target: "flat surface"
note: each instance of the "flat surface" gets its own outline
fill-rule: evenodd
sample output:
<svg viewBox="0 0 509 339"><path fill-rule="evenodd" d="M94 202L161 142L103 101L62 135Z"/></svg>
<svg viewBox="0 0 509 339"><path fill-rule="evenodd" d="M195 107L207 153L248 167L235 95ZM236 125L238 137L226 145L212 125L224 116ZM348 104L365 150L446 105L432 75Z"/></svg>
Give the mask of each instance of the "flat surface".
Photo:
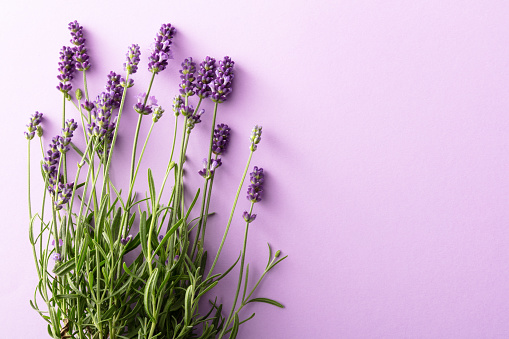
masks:
<svg viewBox="0 0 509 339"><path fill-rule="evenodd" d="M248 256L252 276L260 274L267 258L266 241L290 257L269 276L256 295L274 298L287 306L284 310L260 303L245 309L244 317L256 311L256 317L240 329L239 338L507 338L509 334L509 115L509 4L504 1L157 1L143 6L139 1L86 1L11 1L0 4L0 64L2 103L0 118L3 160L1 168L2 202L0 338L45 338L45 322L28 306L37 282L27 231L26 182L26 142L22 133L30 114L37 110L45 113L45 143L60 130L61 94L55 89L59 48L70 40L66 25L76 18L84 27L91 58L90 93L101 92L110 69L121 73L127 46L137 42L142 48L142 61L132 94L145 91L148 84L147 51L161 23L171 23L177 27L172 65L155 80L154 93L168 112L178 85L179 64L185 57L230 56L236 61L234 93L220 109L217 120L233 127L232 142L217 178L217 188L212 209L218 212L208 228L208 247L212 252L218 246L248 152L249 132L256 123L264 126L262 142L252 162L266 170L265 200L255 207L258 218L250 229ZM160 182L168 155L174 117L167 113L156 127L148 148L140 182L145 182L146 167L151 167ZM211 122L211 104L207 103L204 124L192 132L188 177L191 188L202 185L198 174ZM125 177L137 115L131 108L125 112L113 174L120 183ZM237 257L244 234L240 214L249 204L242 198L218 269L224 269ZM220 295L226 305L231 304L235 283L233 277L220 285ZM38 149L34 142L33 177L37 179ZM41 198L40 183L34 183L34 207ZM148 132L148 123L142 126L142 137ZM136 103L131 96L127 108Z"/></svg>

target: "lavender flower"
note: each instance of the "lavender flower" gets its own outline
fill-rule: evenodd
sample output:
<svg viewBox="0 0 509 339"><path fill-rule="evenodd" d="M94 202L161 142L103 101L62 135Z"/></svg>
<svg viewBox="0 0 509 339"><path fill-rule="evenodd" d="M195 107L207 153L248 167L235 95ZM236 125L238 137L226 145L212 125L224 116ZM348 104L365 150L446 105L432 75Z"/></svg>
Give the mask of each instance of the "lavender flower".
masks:
<svg viewBox="0 0 509 339"><path fill-rule="evenodd" d="M213 177L216 168L220 167L222 164L221 158L211 159L210 165L208 170L207 171L207 166L208 162L207 158L203 158L203 169L198 172L201 176L207 179Z"/></svg>
<svg viewBox="0 0 509 339"><path fill-rule="evenodd" d="M71 47L63 46L60 55L60 62L58 63L59 67L58 69L60 73L57 77L60 82L56 88L64 93L66 93L72 89L70 82L73 78L75 69L75 62L73 59L74 51Z"/></svg>
<svg viewBox="0 0 509 339"><path fill-rule="evenodd" d="M70 42L77 47L72 48L74 52L73 59L75 63L76 70L80 71L84 71L90 69L89 57L87 53L87 50L84 45L86 40L83 35L83 27L79 25L79 24L76 20L69 23L69 29L71 32L71 38Z"/></svg>
<svg viewBox="0 0 509 339"><path fill-rule="evenodd" d="M159 120L162 116L164 112L164 109L160 106L158 106L154 109L153 114L153 118L152 118L154 122L158 122Z"/></svg>
<svg viewBox="0 0 509 339"><path fill-rule="evenodd" d="M181 96L182 95L178 95L174 98L172 108L175 114L175 116L179 116L181 108L184 106L184 102Z"/></svg>
<svg viewBox="0 0 509 339"><path fill-rule="evenodd" d="M196 94L202 99L207 98L211 94L210 83L214 80L215 76L215 59L207 56L204 61L200 64L200 68L198 72L197 78L196 89Z"/></svg>
<svg viewBox="0 0 509 339"><path fill-rule="evenodd" d="M125 238L121 238L121 240L120 241L122 245L127 245L128 242L132 239L132 235L129 235Z"/></svg>
<svg viewBox="0 0 509 339"><path fill-rule="evenodd" d="M168 64L168 59L173 59L172 52L170 48L173 38L176 33L176 30L170 23L162 25L155 39L149 60L148 69L152 73L156 74L165 69Z"/></svg>
<svg viewBox="0 0 509 339"><path fill-rule="evenodd" d="M226 97L232 92L232 81L234 77L233 70L234 63L229 56L225 56L223 60L219 62L219 66L216 70L215 77L214 81L210 84L211 93L211 97L213 102L220 103L226 101Z"/></svg>
<svg viewBox="0 0 509 339"><path fill-rule="evenodd" d="M91 111L95 108L95 104L92 102L87 100L86 99L82 105L81 103L82 108L90 112Z"/></svg>
<svg viewBox="0 0 509 339"><path fill-rule="evenodd" d="M61 257L60 253L53 253L51 256L51 258L55 261L61 261Z"/></svg>
<svg viewBox="0 0 509 339"><path fill-rule="evenodd" d="M201 114L202 116L205 112L204 108L203 110L202 108L200 111L188 117L187 126L187 132L188 134L192 132L191 131L195 126L197 124L201 122Z"/></svg>
<svg viewBox="0 0 509 339"><path fill-rule="evenodd" d="M29 124L26 125L27 129L24 133L27 140L31 140L34 138L36 131L39 133L38 131L40 127L39 125L40 125L42 118L43 114L36 111L31 117L30 120Z"/></svg>
<svg viewBox="0 0 509 339"><path fill-rule="evenodd" d="M244 211L242 217L243 215L244 220L248 223L249 223L253 222L256 218L257 215L255 214L251 214L246 211Z"/></svg>
<svg viewBox="0 0 509 339"><path fill-rule="evenodd" d="M64 129L62 131L62 136L58 136L58 143L57 148L60 153L64 154L70 149L68 146L70 143L73 136L73 132L77 129L77 123L72 119L70 119L66 121Z"/></svg>
<svg viewBox="0 0 509 339"><path fill-rule="evenodd" d="M256 165L253 170L250 174L250 180L251 184L248 187L247 195L247 199L253 203L260 202L262 197L264 177L263 168L258 168Z"/></svg>
<svg viewBox="0 0 509 339"><path fill-rule="evenodd" d="M193 61L191 57L187 58L189 59L185 59L183 63L181 64L182 68L179 72L180 74L181 82L179 86L180 88L179 92L185 96L191 96L195 94L194 90L195 86L194 82L195 80L194 74L196 70L196 65Z"/></svg>
<svg viewBox="0 0 509 339"><path fill-rule="evenodd" d="M257 144L261 141L262 127L263 126L260 126L256 125L252 130L250 138L251 143L250 148L250 150L254 152L255 151L257 150Z"/></svg>
<svg viewBox="0 0 509 339"><path fill-rule="evenodd" d="M216 129L214 131L212 147L212 152L217 155L221 155L226 150L226 146L228 145L230 134L230 130L231 130L228 125L224 124L217 124Z"/></svg>
<svg viewBox="0 0 509 339"><path fill-rule="evenodd" d="M63 240L61 239L59 239L58 243L59 241L59 246L62 247L63 245ZM52 242L52 246L55 246L55 239L53 239Z"/></svg>
<svg viewBox="0 0 509 339"><path fill-rule="evenodd" d="M141 54L139 45L135 44L132 44L128 49L128 51L126 55L126 63L124 63L124 70L128 72L128 74L134 74L136 73L138 68L138 64L140 61L140 54Z"/></svg>
<svg viewBox="0 0 509 339"><path fill-rule="evenodd" d="M134 110L138 113L143 115L147 115L152 113L153 112L152 107L157 105L157 101L155 97L153 96L148 97L148 98L145 104L144 105L145 96L146 98L146 93L141 93L136 96L138 103L134 105Z"/></svg>
<svg viewBox="0 0 509 339"><path fill-rule="evenodd" d="M120 107L121 100L123 92L123 88L120 84L120 75L112 71L109 72L106 87L106 92L109 96L110 104L113 109Z"/></svg>
<svg viewBox="0 0 509 339"><path fill-rule="evenodd" d="M67 203L71 197L72 196L72 192L74 185L74 183L69 183L65 184L61 183L58 186L58 190L56 191L54 195L54 199L55 209L58 210L62 209L63 205Z"/></svg>

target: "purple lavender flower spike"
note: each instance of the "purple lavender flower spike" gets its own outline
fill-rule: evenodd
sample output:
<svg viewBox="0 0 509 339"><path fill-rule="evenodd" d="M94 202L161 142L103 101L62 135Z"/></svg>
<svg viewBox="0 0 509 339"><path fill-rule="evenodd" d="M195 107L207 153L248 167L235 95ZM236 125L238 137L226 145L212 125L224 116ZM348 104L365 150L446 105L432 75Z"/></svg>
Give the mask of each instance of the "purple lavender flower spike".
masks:
<svg viewBox="0 0 509 339"><path fill-rule="evenodd" d="M58 69L60 73L57 78L60 82L56 88L64 93L66 93L72 89L70 82L73 78L75 69L75 62L73 59L74 51L71 47L63 46L60 52L60 62L58 63L59 67Z"/></svg>
<svg viewBox="0 0 509 339"><path fill-rule="evenodd" d="M251 151L253 152L257 150L257 144L261 141L262 127L263 126L260 126L256 125L252 130L250 138L251 143L250 148Z"/></svg>
<svg viewBox="0 0 509 339"><path fill-rule="evenodd" d="M106 92L109 96L109 100L110 104L113 109L121 107L120 105L123 93L123 89L120 83L121 79L120 75L112 71L111 70L107 77L108 78L106 86Z"/></svg>
<svg viewBox="0 0 509 339"><path fill-rule="evenodd" d="M38 128L41 122L43 114L36 111L31 117L30 120L29 124L26 125L27 129L24 133L27 140L32 140L34 137L37 130L38 132Z"/></svg>
<svg viewBox="0 0 509 339"><path fill-rule="evenodd" d="M132 44L128 49L128 51L126 55L126 63L124 63L124 70L128 72L128 74L134 74L137 72L139 61L140 63L140 56L141 54L139 45L135 44Z"/></svg>
<svg viewBox="0 0 509 339"><path fill-rule="evenodd" d="M244 220L248 223L249 223L253 222L256 218L257 215L255 214L251 214L246 211L244 211L242 217L243 215Z"/></svg>
<svg viewBox="0 0 509 339"><path fill-rule="evenodd" d="M69 29L71 32L71 38L70 42L75 46L73 49L74 52L73 59L75 63L76 70L80 71L84 71L90 69L89 57L87 53L87 50L84 45L86 40L83 34L83 27L79 25L79 24L76 20L69 23Z"/></svg>
<svg viewBox="0 0 509 339"><path fill-rule="evenodd" d="M226 101L226 97L232 92L232 81L234 77L233 69L234 63L229 56L225 56L223 60L219 62L219 67L216 69L214 81L210 83L211 94L211 98L213 102L220 103Z"/></svg>
<svg viewBox="0 0 509 339"><path fill-rule="evenodd" d="M215 130L214 131L212 147L212 152L217 155L221 155L225 151L229 141L230 133L231 130L228 125L224 124L218 124Z"/></svg>
<svg viewBox="0 0 509 339"><path fill-rule="evenodd" d="M70 183L66 184L61 183L58 185L58 189L55 193L54 203L55 205L55 209L58 210L62 209L63 205L67 203L71 197L72 196L72 192L74 185L74 183Z"/></svg>
<svg viewBox="0 0 509 339"><path fill-rule="evenodd" d="M263 168L258 168L256 165L253 170L250 174L250 180L251 184L248 186L247 197L248 200L254 203L261 201L262 196L263 188L264 177Z"/></svg>
<svg viewBox="0 0 509 339"><path fill-rule="evenodd" d="M192 115L188 117L187 126L187 132L188 134L192 132L191 131L195 126L197 124L201 122L201 114L202 116L205 112L204 108L203 110L202 108L200 111L195 114L192 114ZM191 107L191 112L192 110L192 106L188 106Z"/></svg>
<svg viewBox="0 0 509 339"><path fill-rule="evenodd" d="M195 91L199 98L203 99L209 97L211 93L210 84L214 79L215 77L215 64L216 60L208 56L201 62L197 77L196 89Z"/></svg>
<svg viewBox="0 0 509 339"><path fill-rule="evenodd" d="M194 90L195 86L194 82L195 78L194 74L196 70L196 65L193 61L191 57L186 58L183 63L181 64L182 68L179 72L180 74L181 82L179 86L180 88L179 92L184 96L191 96L195 94Z"/></svg>
<svg viewBox="0 0 509 339"><path fill-rule="evenodd" d="M176 29L170 24L163 24L160 29L154 41L153 45L149 59L148 70L153 73L157 74L162 71L166 68L168 64L168 60L173 58L172 52L170 48L173 38L176 33Z"/></svg>

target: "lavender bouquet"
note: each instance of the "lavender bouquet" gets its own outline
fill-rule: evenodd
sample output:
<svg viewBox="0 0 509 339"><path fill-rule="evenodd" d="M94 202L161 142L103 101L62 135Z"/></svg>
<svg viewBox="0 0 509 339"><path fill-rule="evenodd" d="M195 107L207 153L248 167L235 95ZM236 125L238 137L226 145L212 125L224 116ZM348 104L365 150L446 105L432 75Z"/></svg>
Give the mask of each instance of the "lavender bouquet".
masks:
<svg viewBox="0 0 509 339"><path fill-rule="evenodd" d="M43 141L43 113L36 112L30 119L25 135L28 141L28 181L29 237L32 246L38 280L31 306L47 321L48 334L53 338L211 338L236 337L240 325L254 317L254 313L241 320L239 313L250 302L264 302L280 307L284 306L271 299L254 297L255 291L266 274L286 257L280 258L280 250L273 255L269 244L269 262L252 289L248 291L249 269L245 257L249 226L257 218L253 208L263 197L264 171L255 166L251 173L247 196L251 206L242 213L245 230L243 248L237 260L223 274L214 271L234 217L234 213L254 153L261 139L262 127L253 127L249 143L249 157L238 188L224 234L212 264L208 264L204 241L214 180L230 140L230 126L215 123L219 106L226 101L232 90L234 63L228 56L216 63L214 58L208 57L198 65L190 57L182 62L180 90L173 100L172 110L175 116L174 131L167 168L160 187L156 188L152 171L148 169L148 193L143 199L135 193L136 178L153 128L166 112L150 94L157 75L164 70L173 57L171 47L177 30L170 24L163 24L158 32L148 59L148 70L152 76L146 93L138 94L134 110L139 116L133 143L129 180L123 187L115 186L110 178L110 169L126 97L134 82L132 77L138 70L140 59L140 47L134 44L128 48L123 76L112 71L108 74L105 90L94 99L89 98L86 75L91 66L85 42L83 27L76 21L69 23L72 47L61 47L57 90L63 103L61 135L54 136L46 147ZM209 144L200 174L204 179L203 189L198 189L191 202L185 200L184 166L190 137L205 111L200 108L202 102L209 99L215 102ZM41 170L44 189L40 212L32 212L30 192L30 145L37 134L42 152ZM213 294L213 288L238 265L239 273L232 308L227 312ZM150 119L150 130L138 154L139 132L144 116ZM76 167L68 165L67 152L76 152L80 159ZM85 145L81 150L73 141L82 130ZM73 80L77 72L82 72L83 90L77 87ZM160 200L166 187L171 197L166 204ZM180 143L176 140L179 123L183 133ZM77 119L67 119L69 107ZM166 183L170 176L174 179L172 187ZM206 297L209 303L199 302ZM174 152L177 144L181 152Z"/></svg>

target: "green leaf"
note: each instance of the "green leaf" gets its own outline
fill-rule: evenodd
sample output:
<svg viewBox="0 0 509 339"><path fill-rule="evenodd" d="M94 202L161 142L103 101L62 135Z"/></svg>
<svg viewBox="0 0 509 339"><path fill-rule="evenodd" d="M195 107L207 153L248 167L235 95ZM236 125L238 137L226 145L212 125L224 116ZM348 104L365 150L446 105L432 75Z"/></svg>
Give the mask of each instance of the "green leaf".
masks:
<svg viewBox="0 0 509 339"><path fill-rule="evenodd" d="M231 339L235 339L237 337L239 326L239 318L237 313L235 313L234 322L232 329L232 331L229 338Z"/></svg>
<svg viewBox="0 0 509 339"><path fill-rule="evenodd" d="M148 251L147 234L146 213L144 210L141 214L140 219L140 224L139 229L141 241L142 250L144 254L144 255L147 259L149 255Z"/></svg>
<svg viewBox="0 0 509 339"><path fill-rule="evenodd" d="M239 256L233 265L220 276L217 280L218 281L224 278L236 265L240 259L241 258L241 254L240 252Z"/></svg>
<svg viewBox="0 0 509 339"><path fill-rule="evenodd" d="M192 311L193 291L193 287L194 287L191 283L186 290L185 296L184 307L184 319L186 326L189 325L192 317Z"/></svg>
<svg viewBox="0 0 509 339"><path fill-rule="evenodd" d="M158 268L155 268L147 281L147 283L144 290L144 304L145 310L152 322L156 323L155 315L153 314L152 313L152 300L155 296L155 287L157 280L158 272Z"/></svg>
<svg viewBox="0 0 509 339"><path fill-rule="evenodd" d="M151 169L149 167L148 172L148 179L150 195L152 202L154 213L156 212L155 209L158 206L154 206L157 204L156 198L157 199L155 191L155 187Z"/></svg>
<svg viewBox="0 0 509 339"><path fill-rule="evenodd" d="M120 229L121 217L121 208L119 207L116 212L113 219L111 228L113 241L118 237Z"/></svg>
<svg viewBox="0 0 509 339"><path fill-rule="evenodd" d="M72 260L67 261L67 262L59 264L53 269L53 273L54 273L58 276L63 276L68 273L75 268L75 262L76 261Z"/></svg>
<svg viewBox="0 0 509 339"><path fill-rule="evenodd" d="M55 298L58 299L75 299L79 297L79 295L77 294L59 294L55 295Z"/></svg>
<svg viewBox="0 0 509 339"><path fill-rule="evenodd" d="M274 300L266 298L255 298L250 300L245 304L252 302L261 302L266 303L282 308L284 308L284 306L278 302Z"/></svg>
<svg viewBox="0 0 509 339"><path fill-rule="evenodd" d="M182 223L183 221L183 219L181 219L171 227L168 231L164 237L158 245L155 251L157 254L160 249L168 239L177 229Z"/></svg>

